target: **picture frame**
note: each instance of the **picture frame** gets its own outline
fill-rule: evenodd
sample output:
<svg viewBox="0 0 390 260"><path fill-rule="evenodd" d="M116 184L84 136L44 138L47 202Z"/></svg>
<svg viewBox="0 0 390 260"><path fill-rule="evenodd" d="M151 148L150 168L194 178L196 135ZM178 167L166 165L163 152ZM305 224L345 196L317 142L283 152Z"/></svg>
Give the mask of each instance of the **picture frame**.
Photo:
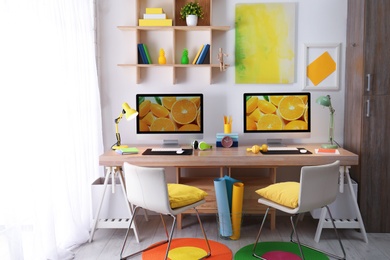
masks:
<svg viewBox="0 0 390 260"><path fill-rule="evenodd" d="M304 81L304 90L339 90L340 74L340 49L341 43L333 43L329 44L304 44L304 67L303 71L304 73L303 77Z"/></svg>

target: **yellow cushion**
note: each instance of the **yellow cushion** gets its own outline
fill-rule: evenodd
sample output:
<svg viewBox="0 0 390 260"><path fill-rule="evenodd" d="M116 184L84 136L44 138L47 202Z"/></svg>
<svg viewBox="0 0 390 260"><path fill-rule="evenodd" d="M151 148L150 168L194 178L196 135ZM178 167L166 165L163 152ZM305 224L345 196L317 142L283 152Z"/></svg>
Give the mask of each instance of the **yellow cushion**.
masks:
<svg viewBox="0 0 390 260"><path fill-rule="evenodd" d="M194 203L203 199L207 196L206 192L196 187L191 186L182 184L167 184L168 186L168 193L169 197L170 205L172 209L182 207Z"/></svg>
<svg viewBox="0 0 390 260"><path fill-rule="evenodd" d="M257 190L256 189L256 193L265 198L269 200L284 206L292 208L296 208L298 205L298 199L300 187L300 184L297 182L283 182L281 183L277 183L273 184L261 189Z"/></svg>

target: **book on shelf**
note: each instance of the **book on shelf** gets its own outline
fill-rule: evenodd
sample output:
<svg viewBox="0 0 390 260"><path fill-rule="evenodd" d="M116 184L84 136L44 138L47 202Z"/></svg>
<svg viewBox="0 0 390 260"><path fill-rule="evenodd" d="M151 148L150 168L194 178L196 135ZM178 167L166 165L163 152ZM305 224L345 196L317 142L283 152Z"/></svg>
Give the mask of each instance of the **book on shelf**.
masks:
<svg viewBox="0 0 390 260"><path fill-rule="evenodd" d="M321 148L320 148L319 149L315 149L315 153L320 154L340 154L340 152L338 150L338 149Z"/></svg>
<svg viewBox="0 0 390 260"><path fill-rule="evenodd" d="M147 14L143 14L143 19L165 19L167 18L165 13L161 14L149 14L145 13Z"/></svg>
<svg viewBox="0 0 390 260"><path fill-rule="evenodd" d="M142 60L142 64L148 64L148 62L145 52L144 48L142 43L140 43L138 45L138 49L139 55L140 55Z"/></svg>
<svg viewBox="0 0 390 260"><path fill-rule="evenodd" d="M201 52L204 47L204 45L201 45L201 46L198 51L192 63L192 64L196 64L197 59L199 58Z"/></svg>
<svg viewBox="0 0 390 260"><path fill-rule="evenodd" d="M172 26L172 19L139 19L139 26Z"/></svg>
<svg viewBox="0 0 390 260"><path fill-rule="evenodd" d="M163 13L163 8L146 8L146 14L163 14L164 12Z"/></svg>
<svg viewBox="0 0 390 260"><path fill-rule="evenodd" d="M147 47L144 43L143 45L144 50L147 60L148 64L152 64L151 58Z"/></svg>
<svg viewBox="0 0 390 260"><path fill-rule="evenodd" d="M210 45L211 44L206 44L202 50L202 51L196 63L197 64L203 64L204 61L208 51L209 51Z"/></svg>

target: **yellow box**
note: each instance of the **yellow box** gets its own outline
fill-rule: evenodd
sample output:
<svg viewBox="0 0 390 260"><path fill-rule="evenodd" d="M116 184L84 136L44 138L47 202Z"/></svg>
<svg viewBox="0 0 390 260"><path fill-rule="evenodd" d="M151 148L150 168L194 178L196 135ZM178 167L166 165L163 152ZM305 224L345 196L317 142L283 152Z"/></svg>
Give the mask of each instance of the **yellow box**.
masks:
<svg viewBox="0 0 390 260"><path fill-rule="evenodd" d="M172 26L172 19L139 19L139 26Z"/></svg>
<svg viewBox="0 0 390 260"><path fill-rule="evenodd" d="M146 8L146 14L163 14L163 8Z"/></svg>

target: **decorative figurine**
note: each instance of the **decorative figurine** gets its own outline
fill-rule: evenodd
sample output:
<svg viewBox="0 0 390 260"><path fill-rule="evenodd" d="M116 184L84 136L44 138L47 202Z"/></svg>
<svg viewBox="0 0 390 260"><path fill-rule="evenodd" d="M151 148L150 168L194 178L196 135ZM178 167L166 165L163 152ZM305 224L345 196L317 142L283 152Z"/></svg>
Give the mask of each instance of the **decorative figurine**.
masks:
<svg viewBox="0 0 390 260"><path fill-rule="evenodd" d="M166 60L165 53L164 49L160 48L159 56L158 61L159 64L166 64Z"/></svg>
<svg viewBox="0 0 390 260"><path fill-rule="evenodd" d="M189 64L188 50L185 48L184 48L181 59L181 64Z"/></svg>
<svg viewBox="0 0 390 260"><path fill-rule="evenodd" d="M225 53L223 53L222 48L219 48L219 52L217 56L218 59L220 63L220 71L226 71L226 70L229 65L230 64L225 64L224 61L224 57L223 59L224 55L226 57L229 55Z"/></svg>

